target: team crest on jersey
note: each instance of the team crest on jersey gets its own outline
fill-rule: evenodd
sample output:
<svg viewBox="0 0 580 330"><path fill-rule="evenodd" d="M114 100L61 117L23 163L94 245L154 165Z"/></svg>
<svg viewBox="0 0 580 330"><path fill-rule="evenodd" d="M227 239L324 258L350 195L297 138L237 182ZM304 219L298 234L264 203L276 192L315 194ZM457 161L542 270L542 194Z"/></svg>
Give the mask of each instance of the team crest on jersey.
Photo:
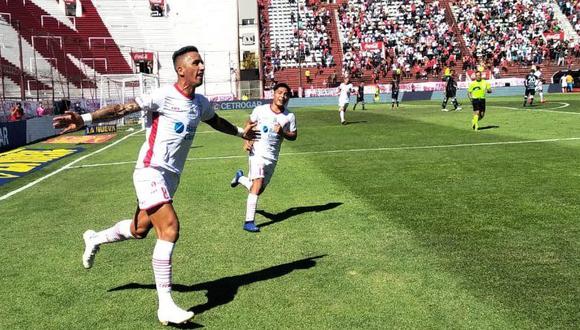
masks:
<svg viewBox="0 0 580 330"><path fill-rule="evenodd" d="M185 128L184 124L181 122L177 122L174 124L174 128L175 132L179 134L183 132Z"/></svg>
<svg viewBox="0 0 580 330"><path fill-rule="evenodd" d="M263 125L261 129L262 132L264 133L268 133L269 129L267 125Z"/></svg>

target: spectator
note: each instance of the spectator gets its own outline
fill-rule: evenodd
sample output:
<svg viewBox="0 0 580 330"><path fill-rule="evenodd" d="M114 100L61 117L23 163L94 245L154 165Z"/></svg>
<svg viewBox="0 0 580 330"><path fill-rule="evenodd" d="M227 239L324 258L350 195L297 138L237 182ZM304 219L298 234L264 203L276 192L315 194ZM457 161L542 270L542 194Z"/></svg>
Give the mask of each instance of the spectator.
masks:
<svg viewBox="0 0 580 330"><path fill-rule="evenodd" d="M567 90L567 92L572 92L573 90L574 84L574 80L573 76L572 76L570 71L569 70L566 76Z"/></svg>
<svg viewBox="0 0 580 330"><path fill-rule="evenodd" d="M311 73L309 69L306 69L305 74L306 81L308 84L312 83Z"/></svg>
<svg viewBox="0 0 580 330"><path fill-rule="evenodd" d="M13 122L15 121L19 121L24 119L24 111L20 102L18 102L11 108L11 112L9 117L9 121Z"/></svg>
<svg viewBox="0 0 580 330"><path fill-rule="evenodd" d="M48 112L46 108L44 108L43 102L40 102L36 110L36 114L39 118L40 117L44 116L48 114Z"/></svg>

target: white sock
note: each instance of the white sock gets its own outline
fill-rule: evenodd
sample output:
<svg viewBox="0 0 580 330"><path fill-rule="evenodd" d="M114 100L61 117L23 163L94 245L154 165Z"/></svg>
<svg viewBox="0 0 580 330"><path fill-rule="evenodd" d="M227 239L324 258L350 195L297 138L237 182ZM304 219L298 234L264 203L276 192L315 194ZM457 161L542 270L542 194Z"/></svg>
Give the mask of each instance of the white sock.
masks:
<svg viewBox="0 0 580 330"><path fill-rule="evenodd" d="M157 239L153 254L152 263L156 286L159 302L159 306L168 306L175 305L171 296L172 274L172 255L175 243Z"/></svg>
<svg viewBox="0 0 580 330"><path fill-rule="evenodd" d="M245 222L254 221L257 206L258 196L258 195L250 193L248 196L247 201L246 218Z"/></svg>
<svg viewBox="0 0 580 330"><path fill-rule="evenodd" d="M95 238L93 240L94 243L99 244L116 242L121 241L128 239L133 238L131 231L132 219L129 219L120 221L110 228L104 230L97 233Z"/></svg>
<svg viewBox="0 0 580 330"><path fill-rule="evenodd" d="M345 120L345 115L344 111L340 110L342 111L339 111L341 122L344 122Z"/></svg>
<svg viewBox="0 0 580 330"><path fill-rule="evenodd" d="M538 93L540 94L540 98L541 102L544 102L544 97L543 92Z"/></svg>
<svg viewBox="0 0 580 330"><path fill-rule="evenodd" d="M238 181L241 184L249 190L250 189L252 185L252 181L247 177L245 176L241 176Z"/></svg>

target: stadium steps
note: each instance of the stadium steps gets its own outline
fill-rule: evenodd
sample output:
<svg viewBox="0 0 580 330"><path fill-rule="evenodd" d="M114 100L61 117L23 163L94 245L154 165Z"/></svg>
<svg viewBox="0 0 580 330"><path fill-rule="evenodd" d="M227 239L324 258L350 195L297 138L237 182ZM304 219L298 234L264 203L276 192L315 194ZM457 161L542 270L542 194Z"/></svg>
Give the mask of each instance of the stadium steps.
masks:
<svg viewBox="0 0 580 330"><path fill-rule="evenodd" d="M167 16L159 17L151 17L150 12L149 0L101 0L95 6L108 29L110 33L117 42L126 60L133 66L133 61L130 54L132 52L152 52L157 61L157 66L154 70L154 73L159 73L160 83L172 83L175 79L175 73L172 68L173 67L171 55L174 50L184 46L175 41L172 31L171 17ZM157 68L163 68L156 72Z"/></svg>
<svg viewBox="0 0 580 330"><path fill-rule="evenodd" d="M72 79L73 77L84 76L80 69L72 64L65 56L63 47L66 48L66 37L68 28L63 24L59 24L54 20L47 20L43 26L41 17L48 14L47 12L38 7L32 2L28 1L24 3L19 1L11 1L9 5L5 2L0 1L0 11L10 13L12 16L11 24L15 30L19 30L23 39L23 51L27 50L24 41L25 41L32 47L34 37L34 50L38 53L36 57L50 58L54 68L60 75L66 77L77 87L75 83L76 79ZM30 58L35 56L32 52L29 54L23 54L25 61L30 62ZM50 36L63 36L61 39L48 39L44 38ZM60 40L62 40L62 48ZM43 39L38 37L43 36Z"/></svg>
<svg viewBox="0 0 580 330"><path fill-rule="evenodd" d="M2 68L2 76L6 79L10 79L15 84L19 86L22 74L24 75L24 88L28 89L29 86L31 91L51 90L51 87L36 80L34 76L26 72L23 73L19 68L10 62L5 59L6 58L0 57L0 65ZM18 93L18 97L20 97L20 93Z"/></svg>
<svg viewBox="0 0 580 330"><path fill-rule="evenodd" d="M83 9L83 17L76 17L77 30L81 36L85 38L88 48L94 60L86 59L83 62L90 66L98 72L104 74L124 74L133 73L131 66L124 57L115 41L104 24L97 10L94 6L91 0L78 0L82 3ZM101 58L107 61L95 60Z"/></svg>
<svg viewBox="0 0 580 330"><path fill-rule="evenodd" d="M560 8L558 4L554 2L551 3L554 13L554 18L558 21L558 25L562 28L566 39L570 41L572 44L576 44L580 42L580 38L568 18L563 13Z"/></svg>

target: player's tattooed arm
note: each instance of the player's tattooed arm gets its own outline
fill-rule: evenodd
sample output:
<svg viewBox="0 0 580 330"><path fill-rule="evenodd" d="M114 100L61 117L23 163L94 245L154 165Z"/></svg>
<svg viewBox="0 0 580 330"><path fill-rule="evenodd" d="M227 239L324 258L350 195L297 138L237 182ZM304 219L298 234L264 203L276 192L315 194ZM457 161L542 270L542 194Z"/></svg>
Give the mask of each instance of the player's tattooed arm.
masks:
<svg viewBox="0 0 580 330"><path fill-rule="evenodd" d="M124 104L118 104L106 106L92 113L92 121L96 122L99 121L109 121L121 118L131 113L137 112L141 110L141 107L135 102L131 102Z"/></svg>
<svg viewBox="0 0 580 330"><path fill-rule="evenodd" d="M252 140L259 137L259 133L254 130L256 123L246 123L245 127L242 130L242 132L239 131L237 126L234 125L225 119L215 114L214 116L205 122L213 128L219 131L227 134L239 136L246 140Z"/></svg>
<svg viewBox="0 0 580 330"><path fill-rule="evenodd" d="M92 113L85 114L81 115L72 111L68 111L61 115L53 118L53 126L58 129L62 129L61 134L77 130L93 122L115 120L123 117L127 115L141 110L140 106L134 102L106 106Z"/></svg>

